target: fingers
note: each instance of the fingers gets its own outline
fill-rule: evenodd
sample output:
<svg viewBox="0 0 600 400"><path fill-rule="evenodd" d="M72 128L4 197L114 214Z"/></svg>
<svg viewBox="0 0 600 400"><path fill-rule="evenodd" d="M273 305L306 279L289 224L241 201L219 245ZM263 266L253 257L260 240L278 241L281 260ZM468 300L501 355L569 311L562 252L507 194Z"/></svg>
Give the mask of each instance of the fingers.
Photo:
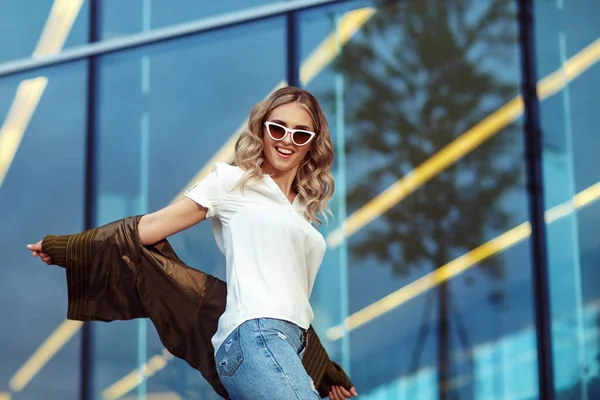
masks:
<svg viewBox="0 0 600 400"><path fill-rule="evenodd" d="M332 387L330 392L329 393L329 399L332 400L338 400L336 393L335 395L335 391L334 387Z"/></svg>
<svg viewBox="0 0 600 400"><path fill-rule="evenodd" d="M36 257L39 255L42 260L43 261L48 264L51 264L52 259L51 258L48 254L44 253L33 252L33 256Z"/></svg>
<svg viewBox="0 0 600 400"><path fill-rule="evenodd" d="M345 399L341 393L340 390L339 386L332 386L330 394L330 396L329 396L331 400L343 400Z"/></svg>
<svg viewBox="0 0 600 400"><path fill-rule="evenodd" d="M348 399L352 397L356 397L359 395L354 387L350 389L350 391L341 386L332 386L329 396L331 400L343 400Z"/></svg>
<svg viewBox="0 0 600 400"><path fill-rule="evenodd" d="M337 400L337 395L335 393L335 386L332 386L330 391L329 394L329 399L332 400Z"/></svg>
<svg viewBox="0 0 600 400"><path fill-rule="evenodd" d="M38 253L42 251L42 243L41 241L35 244L28 244L27 247L30 250L34 252L38 252Z"/></svg>
<svg viewBox="0 0 600 400"><path fill-rule="evenodd" d="M29 244L28 243L27 248L32 251L32 256L35 257L39 256L42 260L44 262L49 265L52 263L52 260L48 254L42 252L42 241L37 242L39 243L33 244Z"/></svg>

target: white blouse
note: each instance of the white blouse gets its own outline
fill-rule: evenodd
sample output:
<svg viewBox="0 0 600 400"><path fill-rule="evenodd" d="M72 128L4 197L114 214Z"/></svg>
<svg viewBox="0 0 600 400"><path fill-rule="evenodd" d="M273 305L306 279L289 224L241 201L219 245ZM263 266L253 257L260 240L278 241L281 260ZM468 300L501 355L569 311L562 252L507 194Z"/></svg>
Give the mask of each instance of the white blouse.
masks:
<svg viewBox="0 0 600 400"><path fill-rule="evenodd" d="M238 182L244 175L244 171L238 167L218 162L211 174L186 191L185 196L208 209L207 218L212 220L216 242L226 258L227 294L226 310L219 320L218 330L212 339L215 353L229 334L243 322L256 318L274 318L289 321L307 330L314 317L309 301L315 279L326 249L325 239L308 221L305 207L299 200L298 195L292 204L270 176L266 174L261 181L249 180L243 191Z"/></svg>

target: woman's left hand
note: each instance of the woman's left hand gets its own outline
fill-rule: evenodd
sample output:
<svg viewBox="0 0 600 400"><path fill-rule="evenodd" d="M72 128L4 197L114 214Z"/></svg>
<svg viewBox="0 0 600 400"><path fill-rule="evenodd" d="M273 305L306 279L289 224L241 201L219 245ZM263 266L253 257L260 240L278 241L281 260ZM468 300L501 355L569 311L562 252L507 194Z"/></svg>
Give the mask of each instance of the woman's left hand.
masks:
<svg viewBox="0 0 600 400"><path fill-rule="evenodd" d="M358 396L358 394L355 388L354 387L349 390L348 390L341 386L332 386L332 388L329 394L329 396L330 400L343 400Z"/></svg>

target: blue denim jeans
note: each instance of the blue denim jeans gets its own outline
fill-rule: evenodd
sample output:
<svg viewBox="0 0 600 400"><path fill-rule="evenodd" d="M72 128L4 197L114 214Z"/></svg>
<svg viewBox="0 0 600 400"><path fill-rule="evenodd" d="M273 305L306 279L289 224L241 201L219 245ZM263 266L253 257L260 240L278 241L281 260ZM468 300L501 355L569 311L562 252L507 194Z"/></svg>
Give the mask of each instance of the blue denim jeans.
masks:
<svg viewBox="0 0 600 400"><path fill-rule="evenodd" d="M262 318L247 321L234 330L226 339L216 353L216 358L217 371L222 382L230 396L233 400L263 400L320 399L311 379L306 372L301 361L305 345L305 336L303 330L294 324L285 321L274 319Z"/></svg>

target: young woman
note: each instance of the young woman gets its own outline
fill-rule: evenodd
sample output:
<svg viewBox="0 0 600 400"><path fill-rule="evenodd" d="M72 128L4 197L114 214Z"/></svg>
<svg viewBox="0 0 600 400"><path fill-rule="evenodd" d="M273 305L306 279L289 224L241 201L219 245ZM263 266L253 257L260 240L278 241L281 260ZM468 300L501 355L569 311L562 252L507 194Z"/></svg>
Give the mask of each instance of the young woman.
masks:
<svg viewBox="0 0 600 400"><path fill-rule="evenodd" d="M317 101L309 92L293 87L286 87L277 91L252 109L247 127L236 144L234 165L218 163L211 174L187 191L183 199L154 213L142 216L137 227L142 245L150 245L207 219L212 219L216 241L226 257L227 287L226 309L219 320L217 332L212 339L218 376L232 399L319 399L319 395L302 365L302 358L306 343L306 332L314 317L309 299L326 247L325 239L312 225L321 223L317 215L323 213L334 189L334 182L330 170L334 155L326 119ZM329 395L333 399L344 399L357 396L356 390L334 385ZM52 261L42 250L42 241L27 247L47 263Z"/></svg>

